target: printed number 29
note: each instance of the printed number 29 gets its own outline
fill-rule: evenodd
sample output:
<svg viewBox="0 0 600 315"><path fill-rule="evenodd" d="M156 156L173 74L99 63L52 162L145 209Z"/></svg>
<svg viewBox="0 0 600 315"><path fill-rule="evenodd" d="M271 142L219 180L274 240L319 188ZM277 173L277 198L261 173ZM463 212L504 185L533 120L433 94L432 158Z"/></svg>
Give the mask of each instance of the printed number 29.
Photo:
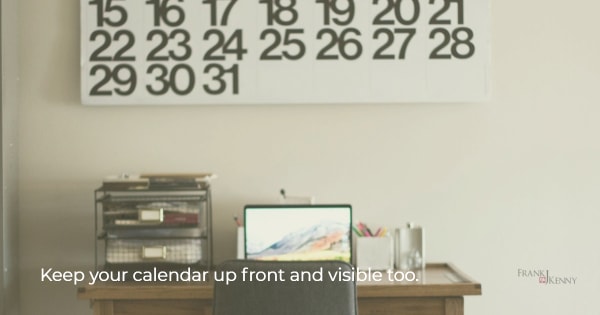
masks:
<svg viewBox="0 0 600 315"><path fill-rule="evenodd" d="M116 94L124 96L132 94L136 87L137 81L136 73L133 67L127 64L119 64L112 68L104 64L96 64L90 70L90 76L101 75L101 79L94 85L90 91L90 96L112 96L113 90ZM110 89L102 89L112 80L120 87L116 87L112 90ZM120 86L125 86L125 89L121 89Z"/></svg>

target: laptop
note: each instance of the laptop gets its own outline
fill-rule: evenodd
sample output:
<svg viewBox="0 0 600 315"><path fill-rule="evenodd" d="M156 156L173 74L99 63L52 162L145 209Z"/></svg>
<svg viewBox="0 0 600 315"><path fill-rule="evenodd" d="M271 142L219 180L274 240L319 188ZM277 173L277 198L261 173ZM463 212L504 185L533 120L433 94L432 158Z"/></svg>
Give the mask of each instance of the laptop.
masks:
<svg viewBox="0 0 600 315"><path fill-rule="evenodd" d="M345 204L305 205L279 204L277 205L246 205L244 211L244 222L245 240L244 251L246 259L257 260L298 261L305 260L339 260L351 263L352 259L352 206Z"/></svg>

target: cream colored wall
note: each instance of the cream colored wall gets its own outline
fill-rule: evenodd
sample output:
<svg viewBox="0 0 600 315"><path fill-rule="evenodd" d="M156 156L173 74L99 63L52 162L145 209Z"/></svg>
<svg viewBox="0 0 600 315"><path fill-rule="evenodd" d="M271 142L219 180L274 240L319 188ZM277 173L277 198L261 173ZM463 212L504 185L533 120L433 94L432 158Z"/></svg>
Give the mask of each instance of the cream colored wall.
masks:
<svg viewBox="0 0 600 315"><path fill-rule="evenodd" d="M20 0L21 99L19 128L20 164L20 241L22 314L92 314L86 302L76 300L73 285L39 283L40 267L87 269L93 264L93 191L105 175L123 172L167 172L212 171L220 176L213 184L217 261L235 257L233 215L239 214L245 203L274 201L281 186L291 193L314 195L319 202L348 202L353 204L356 218L372 224L400 224L410 219L426 227L428 261L452 261L483 284L483 296L466 299L466 314L596 314L598 309L590 303L600 294L598 238L600 177L599 104L600 43L596 32L600 3L592 1L494 1L492 9L492 100L481 104L315 105L299 106L84 107L79 104L79 7L75 1ZM517 276L517 269L548 269L557 275L577 276L577 285L547 286Z"/></svg>
<svg viewBox="0 0 600 315"><path fill-rule="evenodd" d="M18 18L16 14L18 7L18 0L3 0L1 4L2 25L1 30L2 52L2 93L1 134L2 156L1 160L2 166L2 190L0 199L2 203L0 214L0 225L1 240L0 249L0 315L17 315L19 303L19 275L18 254L19 250L18 235L18 146L18 115L19 95L18 90L19 86L18 55L18 31L17 33Z"/></svg>

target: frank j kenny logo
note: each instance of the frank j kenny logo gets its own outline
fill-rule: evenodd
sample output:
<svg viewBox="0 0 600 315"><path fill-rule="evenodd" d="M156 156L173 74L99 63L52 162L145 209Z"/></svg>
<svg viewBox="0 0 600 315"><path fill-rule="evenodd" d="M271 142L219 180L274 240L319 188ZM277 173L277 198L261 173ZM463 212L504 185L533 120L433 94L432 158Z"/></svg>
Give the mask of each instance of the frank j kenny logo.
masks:
<svg viewBox="0 0 600 315"><path fill-rule="evenodd" d="M519 268L517 271L517 276L520 278L532 278L536 280L541 285L575 285L577 281L577 277L573 276L565 276L563 275L557 276L552 273L547 269L523 269Z"/></svg>

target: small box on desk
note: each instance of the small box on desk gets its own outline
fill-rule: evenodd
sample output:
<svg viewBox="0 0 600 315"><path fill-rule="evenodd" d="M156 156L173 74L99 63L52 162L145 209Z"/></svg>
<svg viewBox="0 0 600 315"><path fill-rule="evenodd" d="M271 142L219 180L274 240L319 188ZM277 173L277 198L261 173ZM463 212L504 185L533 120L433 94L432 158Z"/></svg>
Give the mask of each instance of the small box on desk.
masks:
<svg viewBox="0 0 600 315"><path fill-rule="evenodd" d="M369 268L373 270L386 270L393 269L394 262L393 258L393 242L391 237L356 237L356 268L365 269Z"/></svg>

